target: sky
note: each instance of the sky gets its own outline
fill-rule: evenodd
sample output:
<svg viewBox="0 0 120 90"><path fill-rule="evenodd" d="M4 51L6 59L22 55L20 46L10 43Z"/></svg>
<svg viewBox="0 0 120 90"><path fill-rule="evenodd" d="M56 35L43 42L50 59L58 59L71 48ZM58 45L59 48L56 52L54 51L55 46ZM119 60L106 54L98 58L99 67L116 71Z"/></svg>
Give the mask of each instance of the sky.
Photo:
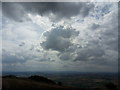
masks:
<svg viewBox="0 0 120 90"><path fill-rule="evenodd" d="M33 2L35 3L27 2L2 2L2 19L0 22L2 22L2 65L3 71L69 71L90 72L117 72L118 68L118 7L117 2Z"/></svg>

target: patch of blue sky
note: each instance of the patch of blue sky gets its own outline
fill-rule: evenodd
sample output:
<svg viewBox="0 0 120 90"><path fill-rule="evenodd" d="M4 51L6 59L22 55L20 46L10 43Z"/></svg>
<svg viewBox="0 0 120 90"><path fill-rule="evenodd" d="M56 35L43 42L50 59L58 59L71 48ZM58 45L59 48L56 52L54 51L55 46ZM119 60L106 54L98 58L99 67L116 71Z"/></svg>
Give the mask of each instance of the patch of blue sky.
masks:
<svg viewBox="0 0 120 90"><path fill-rule="evenodd" d="M112 3L103 3L103 5L99 4L101 5L98 4L98 6L97 4L94 10L94 13L90 15L92 17L96 19L99 19L105 15L111 12L111 9L113 5Z"/></svg>

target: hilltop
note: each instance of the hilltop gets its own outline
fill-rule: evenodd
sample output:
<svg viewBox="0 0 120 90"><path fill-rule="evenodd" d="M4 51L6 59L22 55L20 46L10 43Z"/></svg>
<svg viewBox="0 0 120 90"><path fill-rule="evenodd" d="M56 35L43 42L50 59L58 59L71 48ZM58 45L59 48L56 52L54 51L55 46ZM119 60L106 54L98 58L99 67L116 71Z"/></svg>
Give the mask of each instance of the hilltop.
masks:
<svg viewBox="0 0 120 90"><path fill-rule="evenodd" d="M19 90L17 89L24 90L28 90L26 89L33 90L37 89L44 90L59 90L63 89L68 90L85 90L87 89L83 89L71 87L61 86L63 85L59 82L55 82L45 77L41 76L33 75L35 76L25 77L18 77L11 75L7 75L9 76L3 76L2 79L3 83L2 81L2 90Z"/></svg>
<svg viewBox="0 0 120 90"><path fill-rule="evenodd" d="M61 84L65 82L55 81L50 79L43 76L33 75L34 76L24 77L18 77L14 75L6 75L8 76L3 76L2 79L2 90L37 90L35 89L44 90L117 90L117 86L115 84L111 83L106 84L106 87L100 86L102 87L97 87L97 86L93 88L87 88L73 87L72 85L70 86L66 86L66 84L62 85L64 84ZM91 82L93 81L88 81ZM86 85L87 87L87 82Z"/></svg>

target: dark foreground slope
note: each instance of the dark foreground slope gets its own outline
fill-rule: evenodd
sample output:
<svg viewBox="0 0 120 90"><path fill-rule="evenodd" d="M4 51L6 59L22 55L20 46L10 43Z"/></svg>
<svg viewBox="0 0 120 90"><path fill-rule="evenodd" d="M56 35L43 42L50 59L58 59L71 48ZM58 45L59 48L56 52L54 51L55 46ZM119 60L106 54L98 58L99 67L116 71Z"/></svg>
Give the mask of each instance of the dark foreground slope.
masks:
<svg viewBox="0 0 120 90"><path fill-rule="evenodd" d="M60 85L53 81L44 77L38 76L32 76L28 78L23 77L25 78L20 77L10 76L4 76L2 79L2 90L85 90L87 89L75 88L71 87L67 87Z"/></svg>
<svg viewBox="0 0 120 90"><path fill-rule="evenodd" d="M110 83L105 86L107 87L103 87L97 88L98 87L92 88L79 88L66 86L64 85L63 87L62 82L56 82L45 77L41 76L33 75L35 76L25 77L18 77L11 75L8 76L3 76L2 79L2 90L118 90L114 84Z"/></svg>

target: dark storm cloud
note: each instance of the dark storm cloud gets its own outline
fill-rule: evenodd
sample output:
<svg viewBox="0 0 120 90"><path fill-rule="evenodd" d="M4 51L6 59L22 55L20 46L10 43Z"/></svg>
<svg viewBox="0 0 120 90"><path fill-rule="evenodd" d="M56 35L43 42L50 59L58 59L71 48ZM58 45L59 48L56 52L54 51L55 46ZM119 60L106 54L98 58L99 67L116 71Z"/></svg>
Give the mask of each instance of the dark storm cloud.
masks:
<svg viewBox="0 0 120 90"><path fill-rule="evenodd" d="M55 50L61 52L63 52L64 51L72 45L72 42L71 42L74 37L78 36L79 32L74 29L69 29L71 28L64 29L61 25L60 27L54 28L50 31L45 32L44 35L46 37L46 41L42 42L41 45L44 49L50 49Z"/></svg>
<svg viewBox="0 0 120 90"><path fill-rule="evenodd" d="M70 17L78 15L80 13L81 16L86 17L89 13L94 7L94 4L90 3L92 4L89 3L81 2L82 3L78 2L36 2L32 3L30 2L24 3L26 2L22 3L23 2L19 3L6 3L4 2L2 6L3 6L3 14L8 17L14 20L19 21L23 21L25 18L27 13L36 14L38 14L42 16L44 15L48 16L49 13L52 13L56 16L53 18L52 16L52 19L56 19L60 20L58 19L65 18L70 18Z"/></svg>

